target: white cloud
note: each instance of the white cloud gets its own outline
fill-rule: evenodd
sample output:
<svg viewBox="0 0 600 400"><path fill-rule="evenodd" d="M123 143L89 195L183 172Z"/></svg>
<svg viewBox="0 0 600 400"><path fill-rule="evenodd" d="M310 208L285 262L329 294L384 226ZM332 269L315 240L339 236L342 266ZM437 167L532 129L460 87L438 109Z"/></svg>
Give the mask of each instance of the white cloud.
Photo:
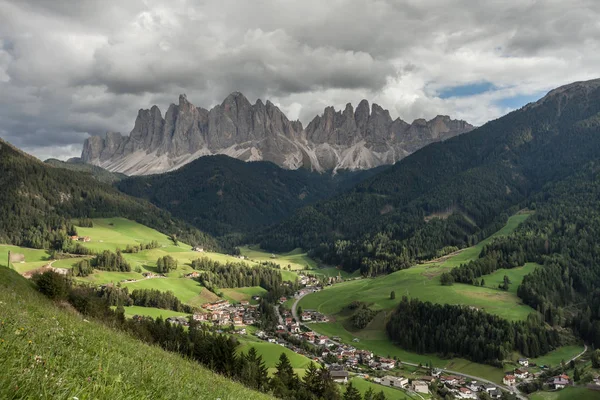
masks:
<svg viewBox="0 0 600 400"><path fill-rule="evenodd" d="M270 99L291 117L307 122L329 104L341 109L348 101L356 105L363 97L391 110L391 114L409 121L442 113L480 125L511 110L501 102L502 98L537 95L571 81L596 78L600 67L600 4L594 0L474 2L467 0L382 0L288 1L272 0L240 1L148 0L0 0L0 131L6 139L40 157L77 155L83 138L109 130L127 133L131 129L138 109L157 104L163 110L183 92L197 106L211 107L233 91L241 91L251 100ZM445 88L488 81L496 90L464 97L439 98Z"/></svg>

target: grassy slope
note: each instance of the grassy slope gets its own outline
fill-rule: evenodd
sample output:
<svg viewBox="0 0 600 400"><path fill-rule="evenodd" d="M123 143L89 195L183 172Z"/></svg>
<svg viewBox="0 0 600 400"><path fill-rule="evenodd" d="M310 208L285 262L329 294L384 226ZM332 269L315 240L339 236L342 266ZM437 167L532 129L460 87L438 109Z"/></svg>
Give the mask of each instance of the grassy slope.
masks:
<svg viewBox="0 0 600 400"><path fill-rule="evenodd" d="M245 246L240 248L241 254L254 261L260 262L263 261L269 261L280 265L282 268L290 265L292 270L297 270L314 269L318 268L317 263L306 255L308 254L300 249L296 249L290 252L281 254L275 254L276 258L271 258L272 253L266 252L262 250L257 246Z"/></svg>
<svg viewBox="0 0 600 400"><path fill-rule="evenodd" d="M579 354L584 350L584 347L580 345L570 345L561 347L545 355L532 360L535 363L539 366L542 365L551 366L557 366L563 361L567 362L569 360Z"/></svg>
<svg viewBox="0 0 600 400"><path fill-rule="evenodd" d="M523 319L534 310L522 304L514 291L504 292L496 289L459 284L451 286L441 286L439 279L441 273L478 257L483 246L497 236L510 234L523 221L527 218L528 214L518 214L511 217L505 227L487 239L446 259L420 265L382 277L345 282L328 288L320 292L304 297L299 304L304 309L316 309L328 315L334 315L334 321L324 324L312 324L312 328L321 333L331 336L339 336L348 343L355 337L360 339L356 347L369 349L381 355L396 356L401 360L418 363L432 362L436 365L500 381L503 375L501 369L475 363L461 359L444 360L434 355L421 355L402 350L389 341L384 331L386 319L404 295L438 303L461 304L471 305L511 320ZM371 308L382 311L365 329L358 331L347 330L345 322L348 317L342 312L343 308L353 300L360 300L371 304ZM511 273L511 289L516 288L526 271L536 267L531 264ZM390 300L390 293L393 289L396 294L396 300ZM505 275L502 270L499 280ZM489 284L496 279L495 274Z"/></svg>
<svg viewBox="0 0 600 400"><path fill-rule="evenodd" d="M134 306L127 306L129 307L124 307L125 311L125 315L128 319L136 315L148 316L154 318L162 317L164 319L171 317L175 317L184 316L186 317L190 314L168 310L150 307Z"/></svg>
<svg viewBox="0 0 600 400"><path fill-rule="evenodd" d="M13 267L19 272L24 272L44 266L49 262L49 255L45 250L33 249L10 245L0 245L0 266L7 266L8 258L8 251L25 255L25 263L13 263Z"/></svg>
<svg viewBox="0 0 600 400"><path fill-rule="evenodd" d="M555 392L538 392L531 395L530 398L532 400L569 400L573 399L582 400L595 400L600 399L600 391L589 390L589 389L582 387L569 387L562 390Z"/></svg>
<svg viewBox="0 0 600 400"><path fill-rule="evenodd" d="M350 380L355 388L356 387L363 395L371 387L375 394L383 391L385 395L387 400L422 399L415 394L410 394L405 391L389 387L374 383L358 377L355 377ZM341 387L341 392L344 393L346 387ZM430 396L422 394L423 398L430 398Z"/></svg>
<svg viewBox="0 0 600 400"><path fill-rule="evenodd" d="M497 236L509 233L528 215L519 214L512 217L504 228L491 237L478 244L442 261L423 264L388 275L377 278L346 282L327 288L320 292L306 296L299 304L305 309L316 309L326 314L333 315L338 313L353 300L360 300L371 304L372 308L378 310L392 310L400 301L402 296L416 297L424 301L429 301L437 303L462 304L474 306L511 320L522 320L533 310L529 307L522 304L515 293L501 291L496 289L460 284L449 286L441 286L439 279L441 273L477 257L485 244ZM390 300L390 291L395 291L396 299ZM518 286L516 274L513 286Z"/></svg>
<svg viewBox="0 0 600 400"><path fill-rule="evenodd" d="M224 399L263 399L268 397L251 391L227 379L214 374L195 363L155 347L147 346L123 333L117 332L94 322L86 322L78 315L59 308L35 291L26 280L6 268L0 268L0 368L3 372L0 376L0 398L7 399L17 398L98 399L187 399L191 398Z"/></svg>

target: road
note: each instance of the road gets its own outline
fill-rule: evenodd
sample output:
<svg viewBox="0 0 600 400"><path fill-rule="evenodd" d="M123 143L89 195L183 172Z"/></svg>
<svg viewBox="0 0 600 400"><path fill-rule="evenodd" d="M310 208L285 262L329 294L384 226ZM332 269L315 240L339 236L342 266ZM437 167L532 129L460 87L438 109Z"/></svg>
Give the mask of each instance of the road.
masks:
<svg viewBox="0 0 600 400"><path fill-rule="evenodd" d="M584 344L584 348L583 352L580 353L574 357L570 359L567 363L567 364L581 357L588 349L587 344Z"/></svg>
<svg viewBox="0 0 600 400"><path fill-rule="evenodd" d="M446 369L440 369L440 370L449 374L462 376L468 378L489 384L493 385L497 387L512 393L515 393L517 397L521 400L527 400L527 398L519 392L516 388L512 388L505 385L501 384L479 377L462 373L463 372L454 371ZM306 294L305 294L296 298L296 299L292 306L292 314L296 321L302 325L305 326L298 317L297 312L297 306L299 302ZM411 363L402 361L402 364L405 364L411 366L419 367L419 364ZM342 344L329 339L338 346ZM585 351L573 358L575 359L581 356ZM585 348L587 351L587 346ZM308 327L306 328L312 329Z"/></svg>

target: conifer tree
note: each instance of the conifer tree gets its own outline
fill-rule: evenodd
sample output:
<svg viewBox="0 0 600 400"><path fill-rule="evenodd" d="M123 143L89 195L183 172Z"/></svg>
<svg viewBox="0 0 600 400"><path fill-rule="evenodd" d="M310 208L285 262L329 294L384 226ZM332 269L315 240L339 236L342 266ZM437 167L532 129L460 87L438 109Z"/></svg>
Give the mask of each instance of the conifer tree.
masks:
<svg viewBox="0 0 600 400"><path fill-rule="evenodd" d="M351 381L346 388L346 390L343 397L344 400L362 400L362 397L359 391L353 385Z"/></svg>

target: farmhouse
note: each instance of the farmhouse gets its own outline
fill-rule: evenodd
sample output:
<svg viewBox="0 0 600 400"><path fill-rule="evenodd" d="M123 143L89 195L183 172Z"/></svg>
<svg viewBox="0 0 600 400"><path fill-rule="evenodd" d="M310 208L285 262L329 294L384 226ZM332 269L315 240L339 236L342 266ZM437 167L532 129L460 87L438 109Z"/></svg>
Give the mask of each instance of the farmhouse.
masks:
<svg viewBox="0 0 600 400"><path fill-rule="evenodd" d="M396 365L396 361L392 359L382 358L381 358L379 362L380 362L380 368L383 369L390 370L388 369L393 369Z"/></svg>
<svg viewBox="0 0 600 400"><path fill-rule="evenodd" d="M528 367L529 365L529 360L526 358L520 358L518 361L519 364L524 367Z"/></svg>
<svg viewBox="0 0 600 400"><path fill-rule="evenodd" d="M196 278L200 276L199 272L195 271L185 275L186 278Z"/></svg>
<svg viewBox="0 0 600 400"><path fill-rule="evenodd" d="M452 387L452 386L456 386L459 382L459 378L455 376L449 375L445 375L440 377L440 381L445 384Z"/></svg>
<svg viewBox="0 0 600 400"><path fill-rule="evenodd" d="M348 379L348 372L344 370L345 369L341 366L333 365L335 366L331 366L329 371L330 375L334 382L343 384L347 383Z"/></svg>
<svg viewBox="0 0 600 400"><path fill-rule="evenodd" d="M312 318L311 314L307 312L303 312L301 316L302 321L306 322L307 321L311 321L312 319Z"/></svg>
<svg viewBox="0 0 600 400"><path fill-rule="evenodd" d="M554 377L549 381L549 385L555 389L562 389L569 385L570 383L568 375L563 374L558 376Z"/></svg>
<svg viewBox="0 0 600 400"><path fill-rule="evenodd" d="M78 237L78 241L86 242L90 242L91 240L92 239L88 236L83 236L85 237Z"/></svg>
<svg viewBox="0 0 600 400"><path fill-rule="evenodd" d="M503 379L503 383L508 386L514 386L516 382L516 379L514 375L505 375Z"/></svg>
<svg viewBox="0 0 600 400"><path fill-rule="evenodd" d="M216 302L203 305L202 307L208 310L219 310L224 308L229 307L230 303L226 300L221 300Z"/></svg>
<svg viewBox="0 0 600 400"><path fill-rule="evenodd" d="M201 247L195 247L191 250L193 251L198 252L204 252L204 249Z"/></svg>
<svg viewBox="0 0 600 400"><path fill-rule="evenodd" d="M408 383L408 379L403 377L386 376L382 378L381 384L385 386L400 388L404 388Z"/></svg>
<svg viewBox="0 0 600 400"><path fill-rule="evenodd" d="M465 399L476 399L477 397L478 396L469 389L464 387L460 387L458 391L458 398Z"/></svg>
<svg viewBox="0 0 600 400"><path fill-rule="evenodd" d="M525 379L529 376L529 372L525 370L521 369L516 369L514 372L515 377L519 379Z"/></svg>

